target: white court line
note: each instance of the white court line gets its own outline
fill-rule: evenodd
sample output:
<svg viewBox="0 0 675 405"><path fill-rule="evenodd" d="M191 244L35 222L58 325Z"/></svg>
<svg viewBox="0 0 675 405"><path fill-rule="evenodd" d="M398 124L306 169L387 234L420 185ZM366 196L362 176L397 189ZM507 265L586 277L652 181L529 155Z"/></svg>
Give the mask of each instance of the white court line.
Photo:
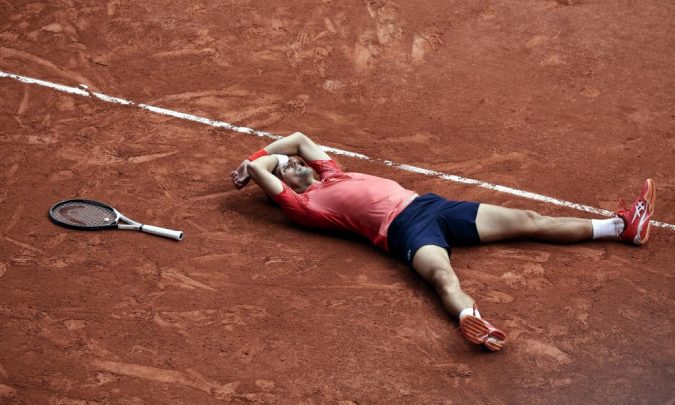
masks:
<svg viewBox="0 0 675 405"><path fill-rule="evenodd" d="M324 151L340 155L376 162L401 170L469 185L473 185L495 191L560 206L609 217L615 214L611 211L526 191L482 181L399 163L374 158L358 153L320 145ZM71 87L28 77L0 71L0 77L13 79L24 83L37 85L76 95L96 98L105 102L136 107L160 114L207 125L265 138L278 139L283 137L265 131L255 130L251 128L238 126L229 123L171 110L146 104L141 104L125 99L110 96L96 92L90 92L84 84L79 87ZM649 222L654 226L665 228L675 231L675 225L653 220Z"/></svg>

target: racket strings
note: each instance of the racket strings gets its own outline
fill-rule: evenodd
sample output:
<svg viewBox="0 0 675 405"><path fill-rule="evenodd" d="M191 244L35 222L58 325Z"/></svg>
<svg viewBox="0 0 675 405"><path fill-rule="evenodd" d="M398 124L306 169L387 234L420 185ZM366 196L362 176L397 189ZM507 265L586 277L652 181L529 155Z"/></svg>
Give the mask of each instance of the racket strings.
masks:
<svg viewBox="0 0 675 405"><path fill-rule="evenodd" d="M85 201L68 201L55 208L52 212L54 219L65 224L82 227L88 227L107 226L115 222L117 217L115 213L111 208L95 204Z"/></svg>

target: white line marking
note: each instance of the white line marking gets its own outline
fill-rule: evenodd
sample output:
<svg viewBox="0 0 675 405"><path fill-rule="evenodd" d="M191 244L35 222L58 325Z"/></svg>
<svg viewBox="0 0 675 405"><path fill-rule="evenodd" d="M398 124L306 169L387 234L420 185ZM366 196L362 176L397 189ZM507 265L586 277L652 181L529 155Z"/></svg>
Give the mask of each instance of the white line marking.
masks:
<svg viewBox="0 0 675 405"><path fill-rule="evenodd" d="M373 158L358 153L320 145L324 151L339 155L376 162L401 170L469 185L473 185L495 191L560 206L609 217L615 214L611 211L597 208L509 187L431 170L409 165L396 163L392 161ZM133 106L156 113L207 125L265 138L278 139L283 137L265 131L255 130L251 128L237 126L229 123L171 110L146 104L139 104L129 100L110 96L97 92L90 92L84 84L79 87L71 87L28 77L0 71L0 77L13 79L24 83L37 85L72 94L88 97L93 97L109 103ZM654 226L665 228L675 231L675 225L653 220L649 222Z"/></svg>
<svg viewBox="0 0 675 405"><path fill-rule="evenodd" d="M96 92L92 92L91 94L95 97L106 102L124 105L132 105L135 104L131 101L119 98L108 96L104 94Z"/></svg>
<svg viewBox="0 0 675 405"><path fill-rule="evenodd" d="M53 83L41 80L13 74L0 71L0 77L11 78L18 81L30 84L36 84L41 86L55 89L64 92L84 96L88 96L89 94L87 91L79 88L66 86Z"/></svg>

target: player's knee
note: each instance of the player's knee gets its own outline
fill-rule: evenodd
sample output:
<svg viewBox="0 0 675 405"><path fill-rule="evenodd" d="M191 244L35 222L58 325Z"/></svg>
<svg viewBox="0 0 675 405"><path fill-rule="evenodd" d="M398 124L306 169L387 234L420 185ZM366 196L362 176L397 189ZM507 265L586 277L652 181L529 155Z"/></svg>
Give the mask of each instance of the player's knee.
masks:
<svg viewBox="0 0 675 405"><path fill-rule="evenodd" d="M438 289L448 290L452 290L459 289L459 282L455 276L447 268L443 267L439 267L432 269L430 280L433 285Z"/></svg>
<svg viewBox="0 0 675 405"><path fill-rule="evenodd" d="M528 230L535 231L539 228L544 217L538 213L534 211L530 210L523 210L522 212L523 218L523 222Z"/></svg>

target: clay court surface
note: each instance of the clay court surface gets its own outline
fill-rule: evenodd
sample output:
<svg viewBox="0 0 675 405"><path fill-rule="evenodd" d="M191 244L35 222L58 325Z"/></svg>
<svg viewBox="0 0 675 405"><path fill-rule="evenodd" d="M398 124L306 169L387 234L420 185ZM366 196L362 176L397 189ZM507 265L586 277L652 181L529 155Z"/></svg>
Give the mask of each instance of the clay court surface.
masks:
<svg viewBox="0 0 675 405"><path fill-rule="evenodd" d="M674 292L675 231L654 227L649 245L639 248L605 241L567 246L514 242L453 250L452 261L467 291L477 299L482 313L510 335L506 350L493 355L464 341L429 286L408 268L358 238L310 232L293 226L254 185L235 192L228 173L269 140L2 78L0 90L0 404L287 403L309 404L432 403L444 404L671 403L675 397ZM645 177L654 178L658 189L655 220L675 224L675 54L672 1L638 1L336 1L44 1L0 0L0 70L71 86L86 85L93 91L284 135L301 130L321 144L368 155L370 161L335 156L344 169L389 177L416 191L535 210L551 215L592 217L586 213L388 167L377 159L387 159L612 210L621 196L631 203ZM136 232L114 231L84 233L57 227L46 216L52 203L75 196L106 201L133 219L185 231L184 241L177 242Z"/></svg>

